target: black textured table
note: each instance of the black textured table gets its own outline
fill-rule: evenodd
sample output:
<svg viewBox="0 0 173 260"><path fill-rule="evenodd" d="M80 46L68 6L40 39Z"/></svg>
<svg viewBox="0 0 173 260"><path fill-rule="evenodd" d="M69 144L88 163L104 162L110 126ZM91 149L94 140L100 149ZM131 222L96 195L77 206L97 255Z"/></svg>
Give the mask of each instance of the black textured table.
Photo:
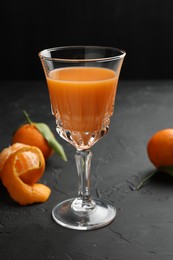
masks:
<svg viewBox="0 0 173 260"><path fill-rule="evenodd" d="M74 158L75 149L56 135L59 142L63 145L68 157L68 163L63 162L55 153L48 161L44 175L40 181L50 187L52 191L50 199L46 203L27 206L20 206L11 200L5 188L0 183L0 260L7 260L89 260L149 260L169 260L173 260L173 178L159 173L149 181L138 191L134 189L142 177L148 174L153 168L147 157L146 148L147 141L157 130L173 127L173 81L120 81L116 99L114 116L112 117L110 130L108 134L92 148L93 155L91 173L91 191L94 196L102 197L114 203L117 209L117 217L109 226L93 231L77 231L64 228L55 223L51 216L51 211L56 203L68 198L76 196L77 188L77 176ZM46 82L15 82L0 82L0 146L1 150L10 144L13 131L24 122L23 109L28 112L33 121L45 121L55 133L55 120L51 114Z"/></svg>

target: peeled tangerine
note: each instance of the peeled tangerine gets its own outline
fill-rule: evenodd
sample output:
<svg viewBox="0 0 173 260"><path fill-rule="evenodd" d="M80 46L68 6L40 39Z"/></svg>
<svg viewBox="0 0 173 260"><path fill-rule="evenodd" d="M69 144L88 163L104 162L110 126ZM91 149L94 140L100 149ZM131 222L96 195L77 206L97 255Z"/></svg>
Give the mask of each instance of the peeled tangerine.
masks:
<svg viewBox="0 0 173 260"><path fill-rule="evenodd" d="M1 177L1 172L4 165L7 160L11 154L22 148L27 146L27 145L20 143L16 143L2 150L2 152L0 154L0 175Z"/></svg>
<svg viewBox="0 0 173 260"><path fill-rule="evenodd" d="M24 205L42 202L45 202L49 198L51 191L48 187L42 184L35 182L40 179L44 172L45 168L45 161L42 153L39 148L32 146L24 145L22 148L19 144L19 150L14 149L14 144L12 149L10 146L11 153L6 150L6 153L9 154L5 157L3 150L0 155L0 160L2 157L6 159L4 163L0 170L0 174L2 181L4 185L7 189L12 199L19 203L20 205ZM5 148L8 149L10 148Z"/></svg>

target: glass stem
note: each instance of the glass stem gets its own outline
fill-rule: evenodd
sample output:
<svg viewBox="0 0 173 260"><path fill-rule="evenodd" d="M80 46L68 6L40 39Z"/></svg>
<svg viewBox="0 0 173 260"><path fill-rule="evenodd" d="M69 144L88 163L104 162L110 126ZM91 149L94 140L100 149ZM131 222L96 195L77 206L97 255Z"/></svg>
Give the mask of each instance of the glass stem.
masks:
<svg viewBox="0 0 173 260"><path fill-rule="evenodd" d="M75 156L77 169L79 181L78 190L78 197L73 201L72 206L73 210L80 212L84 212L94 208L95 206L95 204L93 200L91 199L90 194L90 174L91 160L92 154L90 150L80 150L82 151L77 150Z"/></svg>

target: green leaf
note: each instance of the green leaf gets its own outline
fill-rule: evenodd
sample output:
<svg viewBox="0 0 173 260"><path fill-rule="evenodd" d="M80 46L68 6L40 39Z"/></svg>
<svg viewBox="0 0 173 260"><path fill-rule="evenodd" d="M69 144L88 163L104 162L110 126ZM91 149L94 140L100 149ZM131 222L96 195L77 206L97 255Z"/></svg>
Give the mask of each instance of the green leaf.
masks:
<svg viewBox="0 0 173 260"><path fill-rule="evenodd" d="M173 177L173 165L169 165L171 166L162 166L150 173L143 179L142 179L138 185L137 184L136 190L139 190L143 185L146 181L147 181L154 175L159 171L164 173L168 174Z"/></svg>
<svg viewBox="0 0 173 260"><path fill-rule="evenodd" d="M136 190L138 190L143 186L146 181L147 181L153 176L157 173L157 170L153 170L151 173L150 171L148 175L147 173L147 176L141 180L139 184L137 185Z"/></svg>
<svg viewBox="0 0 173 260"><path fill-rule="evenodd" d="M158 168L159 171L164 172L172 176L173 178L173 165L169 165L171 166L162 166Z"/></svg>
<svg viewBox="0 0 173 260"><path fill-rule="evenodd" d="M47 141L52 149L57 153L58 153L62 160L67 161L67 158L63 148L58 142L55 138L49 127L44 123L37 123L33 122L33 123L35 126Z"/></svg>
<svg viewBox="0 0 173 260"><path fill-rule="evenodd" d="M67 161L67 158L63 148L55 138L51 130L48 125L44 123L40 123L32 122L28 115L26 111L23 111L24 114L29 124L33 124L43 136L47 141L50 146L60 157L62 159L65 161Z"/></svg>

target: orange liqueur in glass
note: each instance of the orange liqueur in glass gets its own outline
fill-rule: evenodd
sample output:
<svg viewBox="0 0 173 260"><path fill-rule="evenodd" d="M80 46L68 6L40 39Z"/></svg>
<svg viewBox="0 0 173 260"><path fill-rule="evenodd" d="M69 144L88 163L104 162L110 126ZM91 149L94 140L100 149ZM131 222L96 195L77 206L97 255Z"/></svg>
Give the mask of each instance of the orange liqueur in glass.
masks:
<svg viewBox="0 0 173 260"><path fill-rule="evenodd" d="M118 78L114 71L106 68L92 67L67 67L69 68L55 69L50 71L47 77L47 80L53 113L56 118L57 124L57 130L60 136L72 144L78 149L88 149L104 135L107 133L109 126L110 118L113 112L114 101L116 93Z"/></svg>

